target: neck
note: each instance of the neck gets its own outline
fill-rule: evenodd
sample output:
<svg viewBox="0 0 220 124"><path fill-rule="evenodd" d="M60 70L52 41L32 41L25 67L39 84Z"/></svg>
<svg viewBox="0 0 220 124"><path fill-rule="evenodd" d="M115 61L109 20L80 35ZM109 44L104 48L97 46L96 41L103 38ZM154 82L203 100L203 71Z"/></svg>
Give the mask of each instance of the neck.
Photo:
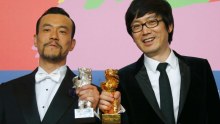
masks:
<svg viewBox="0 0 220 124"><path fill-rule="evenodd" d="M40 59L39 62L39 66L45 70L48 74L52 72L58 68L66 64L66 60L59 62L50 62Z"/></svg>
<svg viewBox="0 0 220 124"><path fill-rule="evenodd" d="M171 50L168 46L167 49L164 50L160 53L156 55L150 55L152 56L146 55L149 57L160 62L165 62L166 60L169 56L171 52Z"/></svg>

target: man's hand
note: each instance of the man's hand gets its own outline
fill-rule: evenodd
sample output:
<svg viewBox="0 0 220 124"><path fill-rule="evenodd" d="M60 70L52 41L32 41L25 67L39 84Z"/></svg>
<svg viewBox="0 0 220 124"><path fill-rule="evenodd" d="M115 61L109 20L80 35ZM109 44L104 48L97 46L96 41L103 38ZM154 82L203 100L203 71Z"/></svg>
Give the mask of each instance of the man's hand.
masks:
<svg viewBox="0 0 220 124"><path fill-rule="evenodd" d="M97 87L94 86L89 84L90 85L86 85L76 89L76 93L79 97L80 100L84 100L89 101L92 103L92 108L94 108L94 110L95 110L98 104L99 100L99 94L100 96L98 89L97 91Z"/></svg>
<svg viewBox="0 0 220 124"><path fill-rule="evenodd" d="M114 99L118 100L118 106L117 104L118 110L118 111L120 110L121 96L120 92L118 91L114 92L113 94L109 92L103 91L102 92L100 96L100 98L99 105L98 105L100 110L103 112L107 111L111 109L113 105L112 102L113 104Z"/></svg>

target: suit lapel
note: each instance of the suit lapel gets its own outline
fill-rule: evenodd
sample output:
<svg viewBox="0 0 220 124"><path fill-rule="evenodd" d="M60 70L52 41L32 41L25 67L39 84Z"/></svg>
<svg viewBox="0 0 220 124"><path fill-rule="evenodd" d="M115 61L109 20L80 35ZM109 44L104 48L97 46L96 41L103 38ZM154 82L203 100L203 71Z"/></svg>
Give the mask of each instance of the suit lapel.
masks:
<svg viewBox="0 0 220 124"><path fill-rule="evenodd" d="M144 57L142 54L142 56L137 62L136 74L135 77L142 91L149 103L155 111L160 118L165 122L165 118L161 112L156 99L155 96L155 95L150 82L146 69L144 66L143 61L144 61ZM185 101L186 101L187 94L190 86L190 77L191 79L190 69L188 65L184 63L182 56L177 53L174 50L175 55L179 58L179 62L181 78L181 82L180 99L179 106L178 119L183 109Z"/></svg>
<svg viewBox="0 0 220 124"><path fill-rule="evenodd" d="M190 71L189 65L188 67L181 59L179 59L179 63L181 78L181 83L180 98L179 106L178 119L183 109L184 104L186 100L187 95L190 85L190 77L191 79L190 74L191 76Z"/></svg>
<svg viewBox="0 0 220 124"><path fill-rule="evenodd" d="M61 84L58 90L49 107L47 112L46 113L42 122L42 124L53 124L57 123L57 122L68 109L73 107L74 102L77 102L77 98L75 97L71 97L70 93L69 92L71 89L73 85L72 82L72 78L75 76L69 68L68 67L66 74L66 75ZM74 111L73 109L72 111ZM77 106L77 103L76 104ZM74 118L74 115L73 116Z"/></svg>
<svg viewBox="0 0 220 124"><path fill-rule="evenodd" d="M15 85L15 95L18 102L20 106L27 124L40 124L40 117L38 111L36 99L35 90L35 76L37 69L35 69L32 73L24 77L21 81L16 84Z"/></svg>
<svg viewBox="0 0 220 124"><path fill-rule="evenodd" d="M158 105L154 92L152 88L151 83L148 76L147 71L143 63L144 56L143 58L143 56L138 60L137 65L138 63L137 70L138 70L135 76L135 80L136 79L139 86L145 97L148 101L151 106L160 118L165 122L165 118L161 112L161 111Z"/></svg>

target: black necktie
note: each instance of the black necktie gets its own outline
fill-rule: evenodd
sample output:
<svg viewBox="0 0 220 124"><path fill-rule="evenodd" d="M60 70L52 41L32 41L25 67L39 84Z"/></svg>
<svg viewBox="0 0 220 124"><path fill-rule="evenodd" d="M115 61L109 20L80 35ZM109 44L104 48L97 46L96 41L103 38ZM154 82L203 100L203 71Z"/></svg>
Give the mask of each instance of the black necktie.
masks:
<svg viewBox="0 0 220 124"><path fill-rule="evenodd" d="M161 110L164 115L166 118L168 123L166 124L175 124L174 114L173 107L173 101L172 96L171 89L169 81L169 79L166 72L166 68L168 64L169 63L160 63L157 68L157 69L160 73L159 81L160 95L160 102Z"/></svg>

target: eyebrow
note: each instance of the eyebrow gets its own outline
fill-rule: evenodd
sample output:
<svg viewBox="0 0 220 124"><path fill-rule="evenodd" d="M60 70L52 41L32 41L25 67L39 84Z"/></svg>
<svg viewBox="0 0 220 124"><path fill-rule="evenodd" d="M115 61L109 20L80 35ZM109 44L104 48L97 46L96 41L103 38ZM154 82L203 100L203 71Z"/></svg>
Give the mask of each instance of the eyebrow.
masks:
<svg viewBox="0 0 220 124"><path fill-rule="evenodd" d="M42 27L44 27L48 26L52 27L52 25L50 24L43 24Z"/></svg>
<svg viewBox="0 0 220 124"><path fill-rule="evenodd" d="M157 18L158 16L158 15L154 13L150 13L150 16L149 16L144 19L148 20L152 18ZM140 21L141 20L136 20L137 18L135 20L135 21L132 22L131 25L134 23L139 23Z"/></svg>
<svg viewBox="0 0 220 124"><path fill-rule="evenodd" d="M156 18L157 18L157 15L152 15L148 17L145 19Z"/></svg>

